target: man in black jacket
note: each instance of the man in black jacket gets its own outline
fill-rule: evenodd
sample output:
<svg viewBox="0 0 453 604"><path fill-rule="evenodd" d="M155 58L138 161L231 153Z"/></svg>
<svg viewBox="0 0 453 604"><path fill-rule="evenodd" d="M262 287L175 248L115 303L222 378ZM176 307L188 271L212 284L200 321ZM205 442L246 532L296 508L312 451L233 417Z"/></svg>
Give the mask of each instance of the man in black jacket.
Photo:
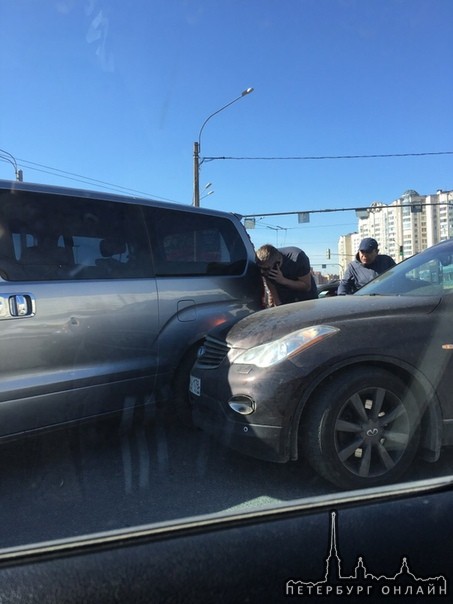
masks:
<svg viewBox="0 0 453 604"><path fill-rule="evenodd" d="M316 284L312 274L309 258L301 249L294 247L276 248L270 244L265 244L256 251L257 261L263 276L267 297L267 306L273 306L318 298Z"/></svg>
<svg viewBox="0 0 453 604"><path fill-rule="evenodd" d="M372 238L364 238L361 242L355 259L348 266L340 282L337 293L339 295L352 294L374 278L395 265L395 261L389 255L379 254L378 245L377 241Z"/></svg>

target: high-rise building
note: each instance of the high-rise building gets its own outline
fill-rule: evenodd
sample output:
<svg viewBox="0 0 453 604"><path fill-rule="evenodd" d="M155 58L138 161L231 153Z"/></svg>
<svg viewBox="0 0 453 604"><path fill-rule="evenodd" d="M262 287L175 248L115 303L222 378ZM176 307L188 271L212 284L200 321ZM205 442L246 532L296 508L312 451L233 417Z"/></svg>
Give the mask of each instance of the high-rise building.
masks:
<svg viewBox="0 0 453 604"><path fill-rule="evenodd" d="M338 243L338 252L340 260L340 274L343 273L348 263L355 256L361 239L365 237L374 237L378 242L380 252L391 256L398 262L440 241L453 237L453 191L438 190L435 194L424 196L413 190L408 190L389 205L379 202L373 202L358 219L358 228L356 233L341 236Z"/></svg>

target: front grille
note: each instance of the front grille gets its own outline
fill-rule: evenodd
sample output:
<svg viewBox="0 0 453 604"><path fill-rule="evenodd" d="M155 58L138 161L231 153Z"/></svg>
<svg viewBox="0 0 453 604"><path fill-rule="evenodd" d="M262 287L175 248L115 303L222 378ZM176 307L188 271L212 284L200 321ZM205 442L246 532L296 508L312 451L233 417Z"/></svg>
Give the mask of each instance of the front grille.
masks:
<svg viewBox="0 0 453 604"><path fill-rule="evenodd" d="M202 353L197 360L197 366L205 368L214 368L218 367L227 355L230 348L224 341L218 340L210 336L207 336L200 351Z"/></svg>

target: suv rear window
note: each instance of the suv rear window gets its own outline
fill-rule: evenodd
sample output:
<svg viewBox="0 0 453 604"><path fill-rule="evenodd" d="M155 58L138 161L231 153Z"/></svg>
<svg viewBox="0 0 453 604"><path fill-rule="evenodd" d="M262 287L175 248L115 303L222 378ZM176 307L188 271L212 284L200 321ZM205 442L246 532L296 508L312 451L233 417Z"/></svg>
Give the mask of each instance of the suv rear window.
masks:
<svg viewBox="0 0 453 604"><path fill-rule="evenodd" d="M245 246L236 228L230 220L218 217L158 208L145 208L150 229L155 261L156 275L161 276L192 275L222 275L226 274L237 275L242 274L246 267L247 253Z"/></svg>

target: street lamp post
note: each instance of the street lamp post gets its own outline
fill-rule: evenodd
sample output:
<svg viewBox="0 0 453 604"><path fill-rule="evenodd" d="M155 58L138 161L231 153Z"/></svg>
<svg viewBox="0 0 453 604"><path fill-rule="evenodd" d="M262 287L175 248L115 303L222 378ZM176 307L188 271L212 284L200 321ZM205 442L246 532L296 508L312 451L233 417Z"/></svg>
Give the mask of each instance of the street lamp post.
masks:
<svg viewBox="0 0 453 604"><path fill-rule="evenodd" d="M200 161L201 137L202 132L208 121L214 116L245 96L253 92L254 88L247 88L237 97L219 109L208 116L203 123L199 131L198 140L193 143L193 167L194 171L193 178L193 205L199 208L200 202L200 195L199 178L200 166L203 160Z"/></svg>

